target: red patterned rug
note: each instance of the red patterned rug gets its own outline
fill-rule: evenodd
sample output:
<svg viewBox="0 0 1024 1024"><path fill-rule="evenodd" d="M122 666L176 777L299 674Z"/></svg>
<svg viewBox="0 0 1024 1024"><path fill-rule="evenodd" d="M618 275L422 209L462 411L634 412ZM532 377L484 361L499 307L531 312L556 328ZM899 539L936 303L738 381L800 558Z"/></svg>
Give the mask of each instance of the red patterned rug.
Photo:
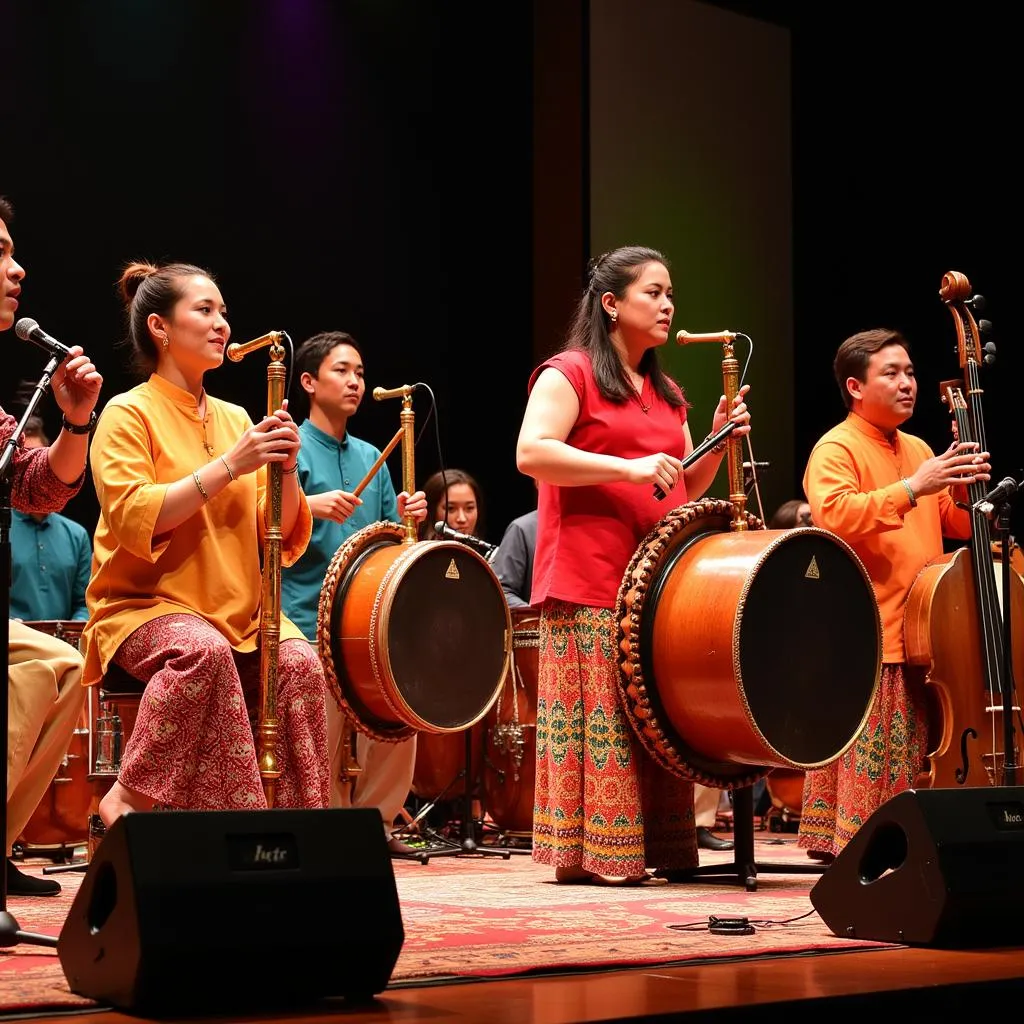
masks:
<svg viewBox="0 0 1024 1024"><path fill-rule="evenodd" d="M630 888L554 884L551 869L533 864L528 855L515 854L508 860L497 857L436 857L426 863L394 861L406 938L389 987L455 978L486 979L521 974L764 958L876 948L886 944L836 938L809 904L809 891L817 875L761 871L756 892L747 892L733 875L706 877L683 884ZM0 953L0 1015L91 1008L98 1004L69 992L54 948L20 945ZM51 899L11 898L8 908L24 930L57 936L83 875L72 873L58 875L65 892ZM754 856L762 866L809 863L790 837L759 833ZM753 935L713 935L706 928L709 917L747 916L756 929ZM702 853L703 863L731 863L733 855Z"/></svg>

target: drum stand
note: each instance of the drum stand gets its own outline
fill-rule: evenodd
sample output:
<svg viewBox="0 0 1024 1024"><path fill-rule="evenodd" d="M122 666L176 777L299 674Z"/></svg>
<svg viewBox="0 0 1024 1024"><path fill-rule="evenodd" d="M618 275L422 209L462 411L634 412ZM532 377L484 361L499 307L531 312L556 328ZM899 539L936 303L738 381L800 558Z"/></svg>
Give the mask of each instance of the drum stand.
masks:
<svg viewBox="0 0 1024 1024"><path fill-rule="evenodd" d="M734 860L732 864L727 863L702 865L691 869L671 870L672 881L682 881L691 878L721 875L730 875L749 892L757 891L757 872L792 874L822 874L828 865L807 863L793 864L756 864L754 856L754 807L752 786L733 790L734 846Z"/></svg>
<svg viewBox="0 0 1024 1024"><path fill-rule="evenodd" d="M0 598L8 614L4 617L2 649L2 706L0 710L0 764L6 766L8 753L9 697L9 671L11 551L10 529L11 525L11 491L10 474L14 453L28 418L34 414L36 407L60 364L62 358L55 356L50 359L21 419L10 436L0 457L0 579ZM22 943L54 947L58 945L58 937L23 931L12 914L7 911L7 866L6 862L7 804L7 775L5 767L0 784L0 833L4 838L4 855L3 873L0 877L0 948L9 948Z"/></svg>
<svg viewBox="0 0 1024 1024"><path fill-rule="evenodd" d="M428 802L417 814L410 823L391 834L399 836L407 829L411 829L432 810L459 778L463 778L462 807L460 826L461 833L459 842L455 843L435 833L441 848L418 850L407 853L391 854L394 859L415 860L425 864L433 857L458 856L499 856L508 861L512 853L529 853L530 851L495 845L485 845L477 840L477 821L472 812L472 729L468 727L465 731L464 767L434 800ZM480 822L481 832L484 825Z"/></svg>

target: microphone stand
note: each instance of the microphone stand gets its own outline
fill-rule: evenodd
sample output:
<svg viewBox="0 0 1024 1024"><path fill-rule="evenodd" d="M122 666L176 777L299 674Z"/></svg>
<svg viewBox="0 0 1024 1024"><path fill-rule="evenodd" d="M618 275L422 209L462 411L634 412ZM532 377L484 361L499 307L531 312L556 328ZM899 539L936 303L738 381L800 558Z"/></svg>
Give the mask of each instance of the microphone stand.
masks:
<svg viewBox="0 0 1024 1024"><path fill-rule="evenodd" d="M0 877L0 948L7 948L22 943L54 947L58 945L58 937L23 931L15 918L7 910L7 868L6 838L8 822L7 803L7 775L9 708L9 671L11 556L11 484L10 475L14 454L28 418L32 415L64 357L54 355L47 364L22 417L8 440L0 457L0 594L2 605L8 611L3 620L2 669L3 700L0 704L0 761L3 773L0 785L0 833L4 840L4 869Z"/></svg>
<svg viewBox="0 0 1024 1024"><path fill-rule="evenodd" d="M1002 695L1004 757L1002 786L1013 786L1017 784L1018 765L1016 759L1013 720L1013 703L1016 690L1013 675L1013 664L1011 643L1012 629L1012 599L1011 582L1012 578L1011 555L1014 542L1011 533L1010 520L1011 496L1000 500L991 513L1001 543L1001 576L1003 600L1001 621L1003 654Z"/></svg>

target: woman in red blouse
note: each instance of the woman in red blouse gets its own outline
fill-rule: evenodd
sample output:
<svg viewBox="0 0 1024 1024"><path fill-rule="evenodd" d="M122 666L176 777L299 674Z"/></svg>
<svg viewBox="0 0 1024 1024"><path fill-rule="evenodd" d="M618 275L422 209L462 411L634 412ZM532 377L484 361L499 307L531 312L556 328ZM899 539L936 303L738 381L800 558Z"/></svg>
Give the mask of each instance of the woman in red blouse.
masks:
<svg viewBox="0 0 1024 1024"><path fill-rule="evenodd" d="M660 370L656 350L668 340L674 308L671 278L665 257L653 249L633 246L616 249L594 260L564 348L534 371L517 449L517 467L538 481L538 534L531 602L541 610L533 857L554 867L556 881L638 884L649 880L645 868L684 869L697 865L692 784L661 769L639 745L619 704L613 611L619 585L635 549L666 511L701 496L716 476L724 447L708 453L684 471L681 462L693 449L683 391ZM750 431L743 387L730 414L723 395L711 421L712 433L733 418L738 436ZM656 500L655 485L668 497Z"/></svg>

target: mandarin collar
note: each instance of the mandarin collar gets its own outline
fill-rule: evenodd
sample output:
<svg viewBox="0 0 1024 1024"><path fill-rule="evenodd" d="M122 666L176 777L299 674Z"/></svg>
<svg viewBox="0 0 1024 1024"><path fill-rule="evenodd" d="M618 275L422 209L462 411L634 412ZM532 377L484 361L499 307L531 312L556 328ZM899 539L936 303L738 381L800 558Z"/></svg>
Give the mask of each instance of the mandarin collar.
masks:
<svg viewBox="0 0 1024 1024"><path fill-rule="evenodd" d="M898 428L894 433L891 440L882 430L857 413L850 410L847 418L847 422L865 436L891 447L902 436Z"/></svg>
<svg viewBox="0 0 1024 1024"><path fill-rule="evenodd" d="M349 434L347 428L343 438L339 441L337 438L317 427L311 420L306 419L301 426L301 429L307 432L312 440L331 450L345 450L348 446Z"/></svg>
<svg viewBox="0 0 1024 1024"><path fill-rule="evenodd" d="M193 414L198 418L198 404L194 396L186 390L179 387L157 373L152 373L147 382L162 395L181 408Z"/></svg>

